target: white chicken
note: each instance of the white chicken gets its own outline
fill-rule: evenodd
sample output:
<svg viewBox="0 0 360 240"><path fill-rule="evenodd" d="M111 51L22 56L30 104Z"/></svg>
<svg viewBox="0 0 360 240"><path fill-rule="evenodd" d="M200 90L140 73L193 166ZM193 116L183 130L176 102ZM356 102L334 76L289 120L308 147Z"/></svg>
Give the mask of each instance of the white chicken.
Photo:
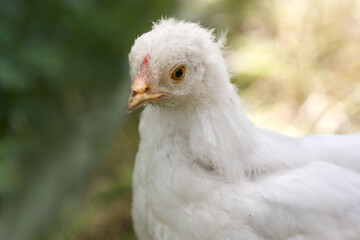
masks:
<svg viewBox="0 0 360 240"><path fill-rule="evenodd" d="M140 240L190 240L194 239L215 240L284 240L339 240L360 239L360 134L341 136L311 136L304 138L293 138L255 127L242 112L241 103L232 84L222 52L223 39L216 41L212 32L194 23L166 19L154 24L153 29L136 39L129 55L132 83L128 106L128 112L148 102L141 116L139 129L141 140L136 158L133 180L133 202L132 211L135 231Z"/></svg>

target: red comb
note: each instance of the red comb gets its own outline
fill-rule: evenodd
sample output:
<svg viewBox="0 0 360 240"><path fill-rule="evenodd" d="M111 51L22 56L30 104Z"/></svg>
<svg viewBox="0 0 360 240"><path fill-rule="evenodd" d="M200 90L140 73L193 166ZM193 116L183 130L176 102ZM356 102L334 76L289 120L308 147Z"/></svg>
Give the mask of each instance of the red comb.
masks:
<svg viewBox="0 0 360 240"><path fill-rule="evenodd" d="M143 66L148 67L150 63L151 58L149 54L147 54L144 59L143 64Z"/></svg>

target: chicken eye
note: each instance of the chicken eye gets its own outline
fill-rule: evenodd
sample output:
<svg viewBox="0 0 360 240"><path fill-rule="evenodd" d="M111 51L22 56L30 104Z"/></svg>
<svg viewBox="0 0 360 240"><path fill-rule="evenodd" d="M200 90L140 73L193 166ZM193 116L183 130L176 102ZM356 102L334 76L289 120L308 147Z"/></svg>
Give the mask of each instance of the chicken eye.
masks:
<svg viewBox="0 0 360 240"><path fill-rule="evenodd" d="M179 66L178 66L174 69L172 70L171 74L170 79L175 82L179 82L183 80L185 76L186 72L186 67L185 65L181 65Z"/></svg>

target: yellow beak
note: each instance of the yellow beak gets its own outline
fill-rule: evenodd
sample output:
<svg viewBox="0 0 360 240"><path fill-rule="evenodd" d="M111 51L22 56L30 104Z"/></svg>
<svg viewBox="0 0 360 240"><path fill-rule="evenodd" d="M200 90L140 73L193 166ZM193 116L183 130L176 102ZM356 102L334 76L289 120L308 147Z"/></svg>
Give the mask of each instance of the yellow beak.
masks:
<svg viewBox="0 0 360 240"><path fill-rule="evenodd" d="M165 97L170 95L168 93L160 92L152 92L152 85L148 79L147 77L142 74L141 74L137 77L136 77L131 87L131 92L127 105L127 112L129 113L133 110L145 104L146 103L154 101L162 97Z"/></svg>

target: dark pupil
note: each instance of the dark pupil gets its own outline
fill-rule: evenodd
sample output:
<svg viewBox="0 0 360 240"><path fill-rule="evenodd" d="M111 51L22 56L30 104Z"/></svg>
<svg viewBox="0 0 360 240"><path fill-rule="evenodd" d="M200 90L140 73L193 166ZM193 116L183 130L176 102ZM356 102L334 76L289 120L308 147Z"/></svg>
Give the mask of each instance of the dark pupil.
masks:
<svg viewBox="0 0 360 240"><path fill-rule="evenodd" d="M183 75L183 70L182 69L178 69L175 74L176 77L179 78Z"/></svg>

